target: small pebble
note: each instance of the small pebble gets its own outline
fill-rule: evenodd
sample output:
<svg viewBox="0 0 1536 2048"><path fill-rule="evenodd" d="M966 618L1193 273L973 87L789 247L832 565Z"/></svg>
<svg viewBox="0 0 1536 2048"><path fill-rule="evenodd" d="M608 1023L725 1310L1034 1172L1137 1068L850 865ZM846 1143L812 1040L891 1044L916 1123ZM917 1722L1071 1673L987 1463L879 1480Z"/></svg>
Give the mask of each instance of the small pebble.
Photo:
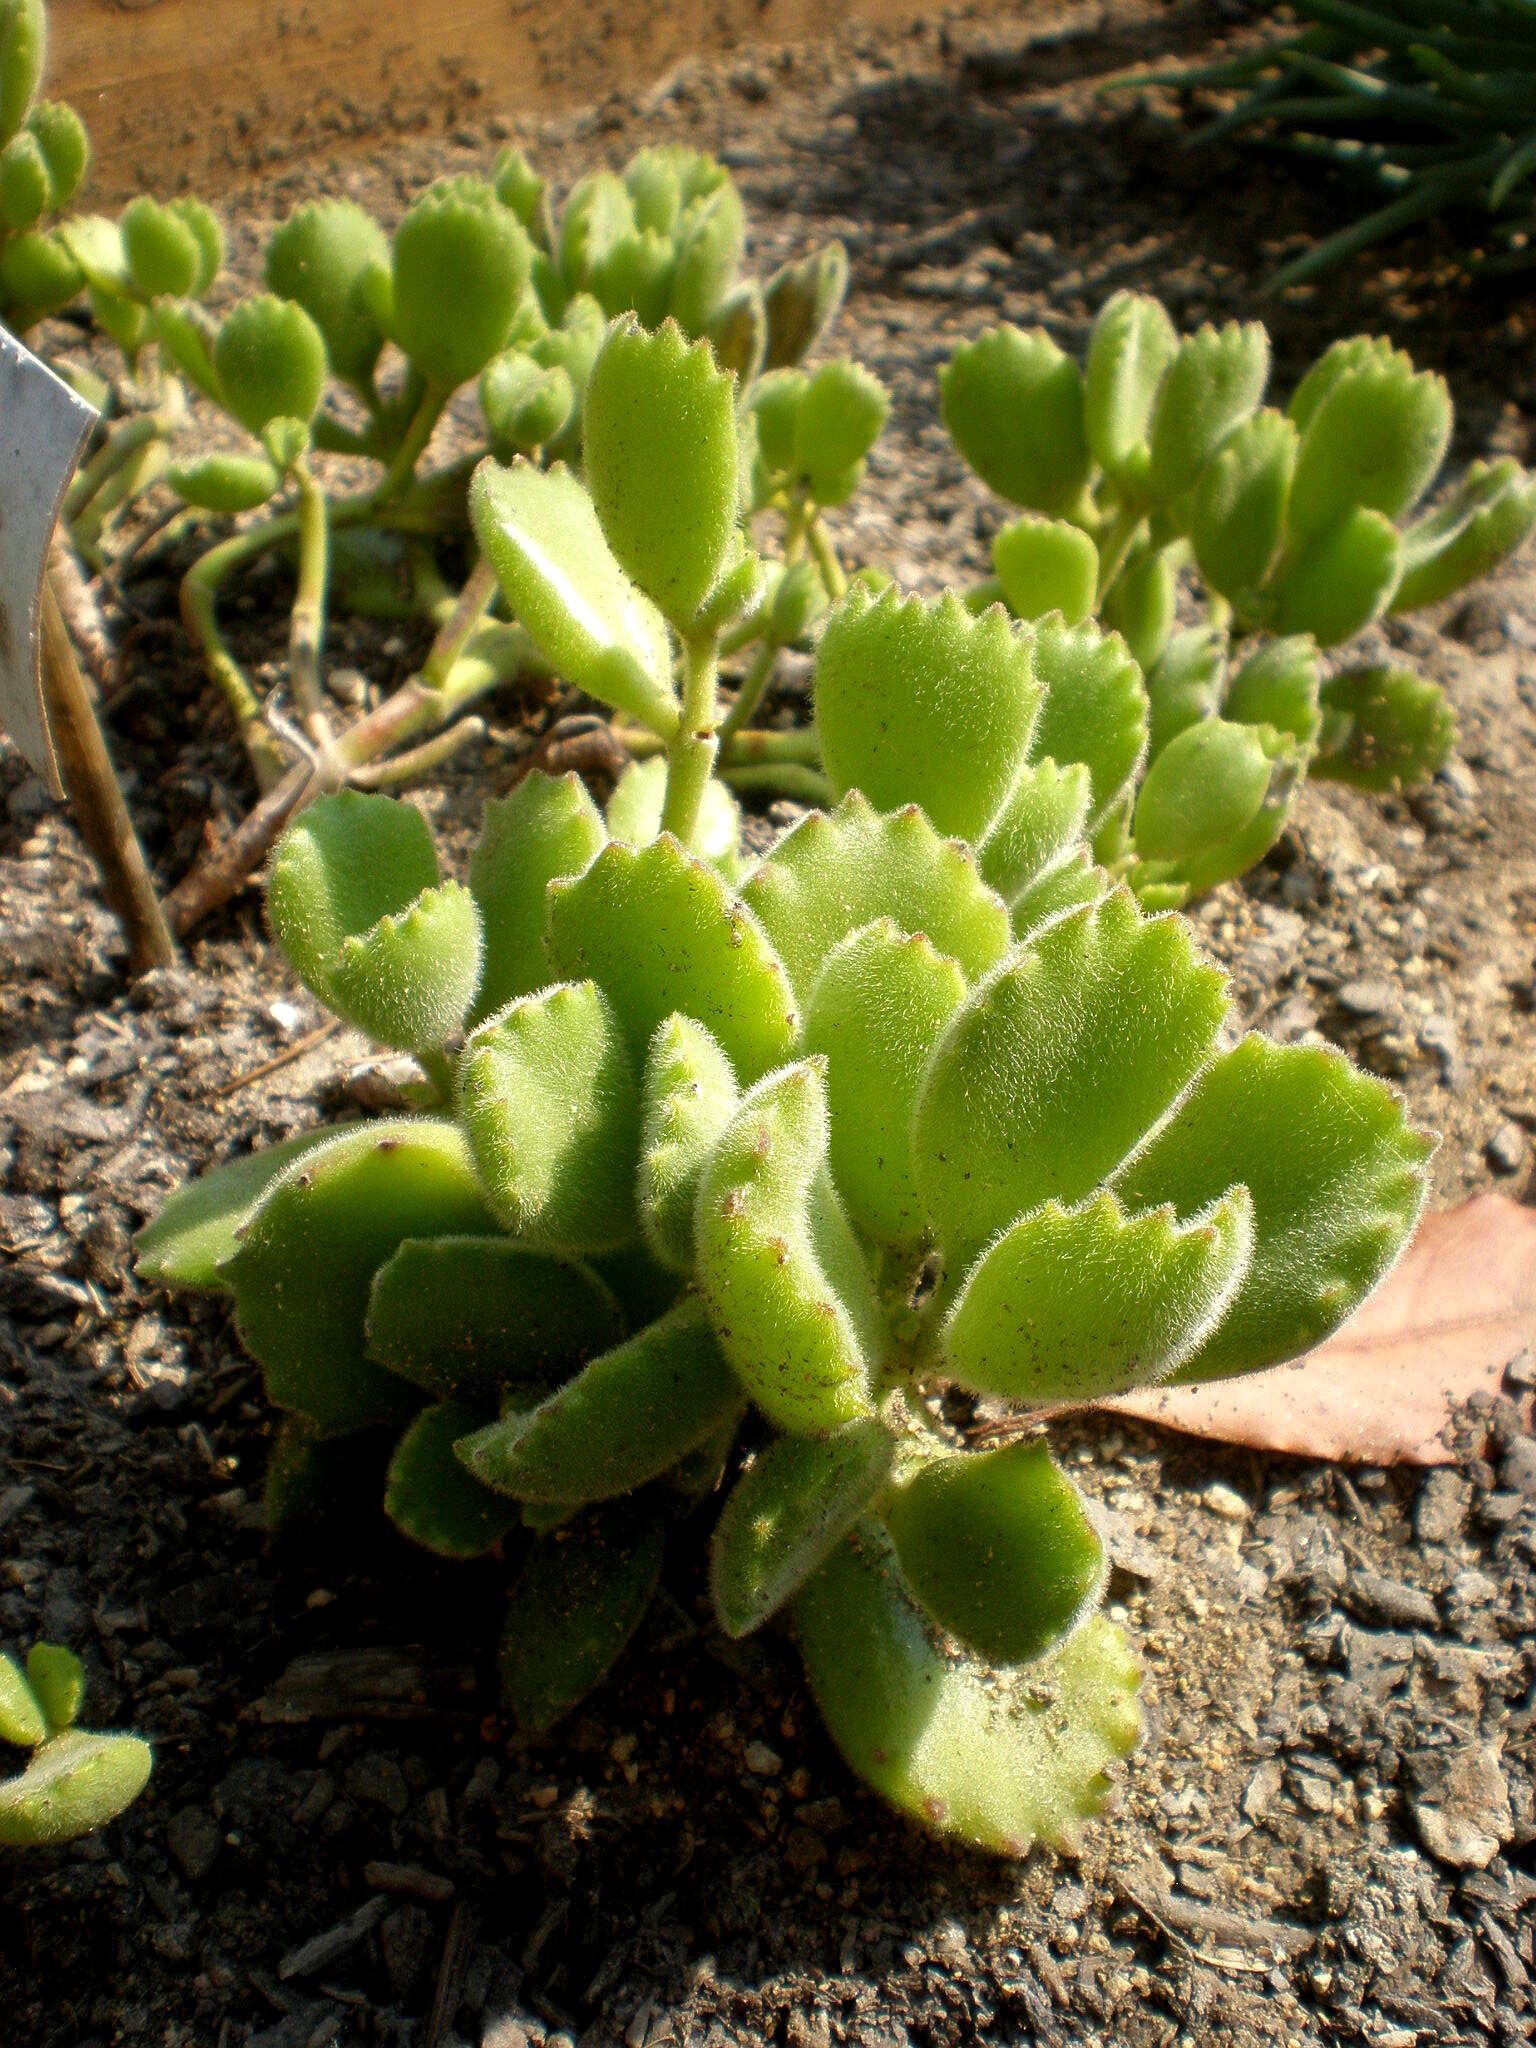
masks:
<svg viewBox="0 0 1536 2048"><path fill-rule="evenodd" d="M167 1827L167 1848L185 1877L192 1882L200 1880L209 1875L221 1845L220 1829L212 1816L201 1808L187 1807L173 1815Z"/></svg>
<svg viewBox="0 0 1536 2048"><path fill-rule="evenodd" d="M1536 1499L1536 1439L1523 1436L1516 1439L1505 1453L1500 1474L1503 1487L1521 1495L1527 1500Z"/></svg>
<svg viewBox="0 0 1536 2048"><path fill-rule="evenodd" d="M767 1777L777 1776L782 1769L782 1757L768 1745L760 1741L753 1741L746 1746L745 1759L748 1770L754 1774Z"/></svg>
<svg viewBox="0 0 1536 2048"><path fill-rule="evenodd" d="M1209 1484L1202 1492L1201 1499L1208 1510L1222 1519L1233 1522L1246 1522L1252 1513L1251 1505L1246 1498L1234 1489L1222 1482L1217 1481Z"/></svg>
<svg viewBox="0 0 1536 2048"><path fill-rule="evenodd" d="M1335 992L1336 1005L1347 1014L1364 1019L1383 1017L1393 1014L1397 1006L1395 991L1387 981L1371 978L1361 978L1344 981Z"/></svg>
<svg viewBox="0 0 1536 2048"><path fill-rule="evenodd" d="M1514 1121L1506 1121L1497 1128L1485 1145L1485 1156L1493 1170L1502 1175L1512 1175L1520 1171L1525 1162L1527 1143L1524 1131Z"/></svg>
<svg viewBox="0 0 1536 2048"><path fill-rule="evenodd" d="M1512 1834L1513 1822L1508 1789L1498 1751L1491 1744L1479 1743L1419 1760L1420 1793L1411 1802L1411 1811L1422 1846L1439 1862L1454 1869L1485 1869Z"/></svg>

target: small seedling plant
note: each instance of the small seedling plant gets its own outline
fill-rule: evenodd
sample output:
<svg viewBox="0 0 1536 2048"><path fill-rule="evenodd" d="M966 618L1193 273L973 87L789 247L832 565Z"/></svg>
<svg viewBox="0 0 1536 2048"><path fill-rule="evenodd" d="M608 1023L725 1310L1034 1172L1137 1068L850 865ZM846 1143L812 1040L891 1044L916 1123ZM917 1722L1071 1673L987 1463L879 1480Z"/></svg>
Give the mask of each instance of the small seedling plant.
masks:
<svg viewBox="0 0 1536 2048"><path fill-rule="evenodd" d="M958 348L941 377L944 418L961 453L990 488L1021 511L993 541L994 576L970 597L974 607L999 599L1023 619L1055 612L1104 663L1106 628L1141 671L1147 750L1128 787L1094 832L1095 853L1150 905L1175 905L1253 866L1275 843L1308 774L1387 792L1421 781L1443 763L1454 737L1454 716L1440 688L1401 664L1349 661L1348 644L1373 623L1445 599L1507 558L1536 524L1536 482L1512 460L1475 464L1429 512L1419 509L1441 470L1453 424L1447 385L1379 337L1335 342L1303 377L1283 410L1263 403L1271 365L1268 335L1260 322L1204 327L1182 338L1155 298L1122 291L1098 313L1081 366L1043 332L1001 326ZM1205 616L1181 629L1175 620L1179 577L1190 570Z"/></svg>
<svg viewBox="0 0 1536 2048"><path fill-rule="evenodd" d="M114 1818L137 1798L149 1778L152 1759L149 1745L134 1735L90 1732L76 1727L85 1691L83 1667L74 1653L59 1645L38 1642L28 1654L25 1670L8 1654L0 1653L0 1741L26 1756L25 1769L0 1783L0 1848L20 1848L61 1843L92 1831Z"/></svg>
<svg viewBox="0 0 1536 2048"><path fill-rule="evenodd" d="M1167 1380L1198 1381L1275 1365L1334 1330L1392 1265L1420 1211L1429 1148L1387 1088L1333 1051L1229 1039L1226 988L1176 913L1150 914L1087 854L1091 775L1052 756L1062 694L1036 634L1006 614L849 590L830 611L815 678L832 807L809 811L758 861L743 856L733 798L717 775L717 659L754 592L737 547L746 461L730 382L706 343L620 321L597 351L584 392L584 471L484 461L469 491L476 533L512 608L548 662L658 742L599 810L578 780L531 774L488 810L464 880L445 878L422 814L400 799L348 789L320 799L286 829L267 879L271 928L299 979L341 1017L420 1062L423 1114L312 1132L219 1168L174 1197L137 1245L144 1276L224 1294L282 1418L267 1483L275 1522L332 1499L378 1445L385 1510L403 1532L444 1557L504 1556L511 1581L500 1668L507 1704L530 1734L548 1730L605 1676L637 1631L669 1564L706 1542L715 1621L731 1637L787 1625L829 1729L851 1766L894 1805L933 1829L1006 1853L1074 1841L1138 1733L1136 1663L1100 1605L1108 1564L1092 1509L1052 1458L1038 1419L1049 1409ZM945 1419L982 1394L1018 1404L1017 1431L981 1449Z"/></svg>
<svg viewBox="0 0 1536 2048"><path fill-rule="evenodd" d="M159 524L211 539L182 582L181 614L244 737L260 789L272 791L298 757L315 769L315 789L368 780L381 755L395 754L391 782L424 770L481 729L461 714L489 691L538 665L528 635L493 615L495 576L475 563L466 504L467 481L484 454L580 467L586 382L611 320L621 315L707 339L744 399L762 373L798 363L835 317L847 284L846 256L836 243L761 280L742 277L746 225L738 188L711 156L667 145L579 181L560 211L520 151L504 149L488 175L441 178L415 198L391 236L355 202L327 198L303 205L273 232L265 253L266 290L244 297L217 323L201 307L222 249L217 223L193 202L136 199L118 223L92 222L89 282L136 374L153 378L157 405L111 433L80 479L70 505L77 544L90 551L153 482L181 508ZM880 386L850 363L827 363L811 378L825 422L809 466L756 464L757 508L782 514L787 554L827 566L782 594L771 627L794 631L837 574L819 512L852 492L886 411ZM441 633L399 712L338 737L322 671L325 617L337 609L434 624ZM263 696L228 644L218 610L232 579L273 554L295 565L286 690ZM230 446L175 462L170 446L189 387L223 413ZM457 403L460 455L423 468L439 424ZM766 610L743 630L742 646L770 630Z"/></svg>

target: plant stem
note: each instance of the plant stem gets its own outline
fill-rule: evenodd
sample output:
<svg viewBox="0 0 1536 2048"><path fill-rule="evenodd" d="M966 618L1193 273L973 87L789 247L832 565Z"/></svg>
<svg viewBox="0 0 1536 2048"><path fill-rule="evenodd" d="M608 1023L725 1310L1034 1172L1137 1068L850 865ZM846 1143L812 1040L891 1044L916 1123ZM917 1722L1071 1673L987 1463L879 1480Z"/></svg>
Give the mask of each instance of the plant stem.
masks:
<svg viewBox="0 0 1536 2048"><path fill-rule="evenodd" d="M461 719L446 730L412 748L374 764L353 770L349 779L352 786L367 790L398 788L433 771L470 743L484 737L487 727L482 719L472 716Z"/></svg>
<svg viewBox="0 0 1536 2048"><path fill-rule="evenodd" d="M734 767L758 763L786 763L821 768L821 754L817 735L812 728L792 728L777 730L751 730L733 735L728 745L722 741L721 760Z"/></svg>
<svg viewBox="0 0 1536 2048"><path fill-rule="evenodd" d="M747 724L758 708L766 692L779 652L777 644L771 640L764 640L760 645L739 686L736 697L720 725L720 740L723 747Z"/></svg>
<svg viewBox="0 0 1536 2048"><path fill-rule="evenodd" d="M432 687L440 687L489 609L498 589L496 574L488 559L482 555L460 593L451 612L441 626L421 669L421 680Z"/></svg>
<svg viewBox="0 0 1536 2048"><path fill-rule="evenodd" d="M298 584L290 622L290 686L310 738L320 753L323 773L330 760L334 741L324 699L320 663L324 629L329 553L328 517L325 495L306 464L301 462L292 471L299 491Z"/></svg>
<svg viewBox="0 0 1536 2048"><path fill-rule="evenodd" d="M107 431L101 446L91 458L77 469L64 496L61 515L70 522L113 474L147 444L161 435L161 425L155 413L142 413L118 422Z"/></svg>
<svg viewBox="0 0 1536 2048"><path fill-rule="evenodd" d="M131 972L176 964L177 949L154 888L59 607L51 576L44 578L41 607L41 672L49 729L57 749L61 777L80 832L96 864L105 892L129 940Z"/></svg>
<svg viewBox="0 0 1536 2048"><path fill-rule="evenodd" d="M388 501L413 480L416 464L426 447L451 394L428 381L400 443L383 475L366 495L366 502L371 510Z"/></svg>
<svg viewBox="0 0 1536 2048"><path fill-rule="evenodd" d="M77 513L70 527L71 537L80 553L96 553L96 544L111 520L159 479L170 463L170 450L164 441L156 436L144 443L108 477Z"/></svg>
<svg viewBox="0 0 1536 2048"><path fill-rule="evenodd" d="M1136 506L1126 506L1116 513L1098 543L1099 567L1096 606L1101 605L1124 565L1143 520L1144 513Z"/></svg>
<svg viewBox="0 0 1536 2048"><path fill-rule="evenodd" d="M430 688L415 680L408 682L336 740L336 758L348 771L380 760L397 748L440 731L472 702L519 674L535 672L539 659L528 637L518 627L485 628L441 688ZM193 869L165 899L164 911L172 932L184 934L206 915L227 902L270 849L291 816L323 791L308 762L294 765L217 848Z"/></svg>
<svg viewBox="0 0 1536 2048"><path fill-rule="evenodd" d="M718 737L715 726L718 651L717 638L711 634L685 640L682 709L678 728L668 747L668 772L660 829L670 832L686 847L692 846L703 795L718 752Z"/></svg>
<svg viewBox="0 0 1536 2048"><path fill-rule="evenodd" d="M829 599L835 603L847 593L848 580L820 517L816 516L810 521L807 537Z"/></svg>
<svg viewBox="0 0 1536 2048"><path fill-rule="evenodd" d="M779 764L728 765L721 770L721 779L737 792L746 795L787 798L810 806L830 807L836 800L831 784L820 770L791 762Z"/></svg>

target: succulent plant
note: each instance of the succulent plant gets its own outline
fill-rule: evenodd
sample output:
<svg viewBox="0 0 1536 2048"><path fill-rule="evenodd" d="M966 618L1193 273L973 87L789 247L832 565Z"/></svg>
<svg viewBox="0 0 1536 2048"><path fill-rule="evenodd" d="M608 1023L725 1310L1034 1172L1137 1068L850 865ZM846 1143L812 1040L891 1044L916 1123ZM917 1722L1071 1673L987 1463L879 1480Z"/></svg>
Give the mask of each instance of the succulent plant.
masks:
<svg viewBox="0 0 1536 2048"><path fill-rule="evenodd" d="M422 816L400 800L348 789L320 799L287 828L268 875L268 916L292 969L327 1006L420 1063L423 1114L318 1131L219 1168L174 1197L137 1243L145 1277L224 1293L282 1417L267 1494L277 1519L327 1496L336 1466L382 1441L384 1509L404 1533L447 1558L500 1552L512 1577L500 1668L508 1706L538 1734L600 1681L638 1629L672 1553L705 1538L716 1621L733 1637L785 1621L829 1728L851 1765L897 1807L934 1829L1005 1852L1073 1841L1138 1733L1136 1664L1099 1606L1107 1564L1092 1510L1049 1454L1039 1415L1136 1386L1262 1370L1333 1330L1385 1273L1414 1228L1429 1149L1389 1090L1333 1052L1226 1039L1225 984L1175 913L1151 914L1091 861L1083 832L1134 771L1142 743L1139 675L1106 638L853 589L832 607L819 643L815 690L834 807L809 812L753 863L717 761L717 654L758 596L734 528L744 471L731 382L706 346L620 321L597 352L586 388L585 483L563 468L483 463L470 490L476 532L517 616L550 663L651 734L659 752L625 772L604 816L576 778L530 774L488 811L464 881L444 877ZM1012 1439L979 1449L948 1418L969 1395L1002 1397L1022 1411ZM1065 766L1051 749L1066 731L1094 742ZM668 518L656 518L657 451L665 451Z"/></svg>
<svg viewBox="0 0 1536 2048"><path fill-rule="evenodd" d="M89 144L83 122L68 104L38 100L46 53L46 11L42 0L4 0L0 7L0 320L20 335L78 295L87 281L56 219L74 196L88 168Z"/></svg>
<svg viewBox="0 0 1536 2048"><path fill-rule="evenodd" d="M85 1674L78 1658L62 1646L38 1642L28 1654L25 1671L11 1656L0 1652L0 1741L28 1753L25 1769L0 1784L0 1846L11 1848L57 1844L85 1834L114 1818L138 1797L150 1775L151 1748L137 1736L88 1732L74 1726L83 1702Z"/></svg>
<svg viewBox="0 0 1536 2048"><path fill-rule="evenodd" d="M963 456L1020 514L994 540L994 576L970 598L975 609L999 598L1021 619L1060 614L1069 630L1114 629L1114 645L1140 667L1148 720L1147 759L1094 840L1099 857L1152 904L1175 904L1249 868L1275 843L1307 774L1389 791L1420 780L1441 764L1455 735L1452 710L1435 685L1396 665L1335 666L1336 653L1373 622L1447 597L1512 553L1536 522L1536 484L1513 460L1476 464L1430 512L1418 509L1439 476L1453 414L1446 385L1382 339L1362 336L1334 343L1302 378L1284 411L1264 405L1270 345L1261 323L1208 326L1181 338L1155 298L1121 291L1099 311L1081 367L1043 333L999 327L958 348L941 377L944 417ZM1205 618L1181 629L1176 622L1177 576L1185 566L1196 572Z"/></svg>

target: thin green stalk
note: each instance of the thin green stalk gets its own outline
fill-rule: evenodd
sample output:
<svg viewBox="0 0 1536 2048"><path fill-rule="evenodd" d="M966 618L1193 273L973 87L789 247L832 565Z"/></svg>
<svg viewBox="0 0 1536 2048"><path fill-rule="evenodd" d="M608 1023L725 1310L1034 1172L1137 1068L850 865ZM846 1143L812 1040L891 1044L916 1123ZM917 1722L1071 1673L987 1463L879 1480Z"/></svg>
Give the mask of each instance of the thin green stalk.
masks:
<svg viewBox="0 0 1536 2048"><path fill-rule="evenodd" d="M108 478L78 514L69 532L78 550L97 568L103 565L99 543L109 526L137 499L152 487L169 465L170 453L164 441L153 439L138 449L133 456Z"/></svg>
<svg viewBox="0 0 1536 2048"><path fill-rule="evenodd" d="M765 694L778 658L779 648L773 640L763 640L743 677L734 701L720 725L720 738L723 749L744 728L756 712Z"/></svg>
<svg viewBox="0 0 1536 2048"><path fill-rule="evenodd" d="M299 491L298 584L290 622L290 687L310 737L326 763L332 754L333 737L325 706L320 663L324 632L329 553L329 532L326 496L306 464L300 462L292 472Z"/></svg>
<svg viewBox="0 0 1536 2048"><path fill-rule="evenodd" d="M147 444L161 435L163 428L157 413L141 413L116 423L107 431L101 446L91 458L76 470L62 501L62 518L70 523L111 477Z"/></svg>
<svg viewBox="0 0 1536 2048"><path fill-rule="evenodd" d="M405 432L383 475L365 497L371 508L385 503L413 481L416 464L426 447L452 393L428 381Z"/></svg>
<svg viewBox="0 0 1536 2048"><path fill-rule="evenodd" d="M354 769L349 778L352 786L373 791L398 788L435 770L473 741L483 738L487 729L483 720L472 716L461 719L446 730L414 747L371 766Z"/></svg>
<svg viewBox="0 0 1536 2048"><path fill-rule="evenodd" d="M835 603L847 593L848 581L830 538L819 516L814 516L810 522L807 537L829 599Z"/></svg>
<svg viewBox="0 0 1536 2048"><path fill-rule="evenodd" d="M826 776L817 769L790 762L779 764L753 764L724 767L720 778L737 793L750 796L778 797L817 807L830 808L836 801L835 793Z"/></svg>
<svg viewBox="0 0 1536 2048"><path fill-rule="evenodd" d="M661 828L673 834L684 847L692 846L704 792L714 765L719 745L715 722L719 647L713 633L685 640L682 709L679 726L667 749L668 767Z"/></svg>
<svg viewBox="0 0 1536 2048"><path fill-rule="evenodd" d="M496 595L498 585L495 571L487 558L482 555L460 593L452 611L441 626L421 669L421 681L432 687L441 687L471 637L479 627Z"/></svg>
<svg viewBox="0 0 1536 2048"><path fill-rule="evenodd" d="M1096 607L1101 604L1122 570L1143 522L1144 514L1140 508L1126 505L1118 511L1098 543L1099 567Z"/></svg>
<svg viewBox="0 0 1536 2048"><path fill-rule="evenodd" d="M818 739L814 729L801 727L782 730L751 730L734 734L728 743L722 742L720 757L722 763L735 767L759 763L786 763L821 768L821 754Z"/></svg>
<svg viewBox="0 0 1536 2048"><path fill-rule="evenodd" d="M194 646L200 650L207 672L223 694L241 734L260 790L265 794L282 781L287 767L281 752L263 721L261 704L245 673L228 649L217 620L217 598L220 579L216 558L222 550L215 548L185 575L180 590L180 607L184 625Z"/></svg>

